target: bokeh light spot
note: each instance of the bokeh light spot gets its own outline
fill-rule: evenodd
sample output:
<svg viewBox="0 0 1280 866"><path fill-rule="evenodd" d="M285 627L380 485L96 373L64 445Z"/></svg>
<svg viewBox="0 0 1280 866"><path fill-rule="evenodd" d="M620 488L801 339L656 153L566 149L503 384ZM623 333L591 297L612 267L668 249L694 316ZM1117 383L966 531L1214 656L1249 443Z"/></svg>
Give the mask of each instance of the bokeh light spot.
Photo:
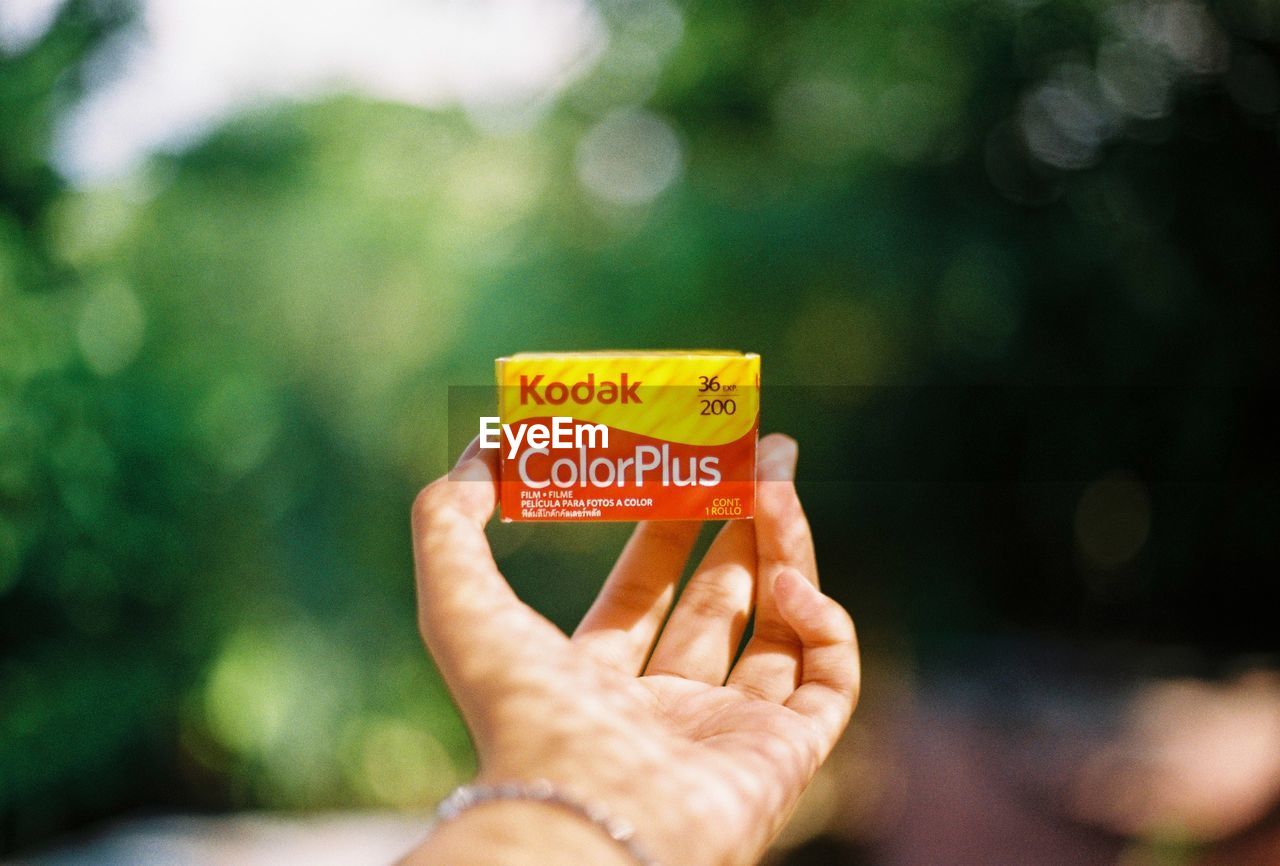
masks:
<svg viewBox="0 0 1280 866"><path fill-rule="evenodd" d="M868 111L864 99L847 82L830 77L817 76L796 81L782 89L774 100L773 112L782 144L799 158L821 164L839 162L864 143L868 134Z"/></svg>
<svg viewBox="0 0 1280 866"><path fill-rule="evenodd" d="M667 121L653 113L641 110L623 110L609 114L586 133L577 150L577 172L580 182L595 196L614 204L639 205L650 203L678 178L682 169L681 146L675 132Z"/></svg>
<svg viewBox="0 0 1280 866"><path fill-rule="evenodd" d="M103 190L69 195L53 203L49 219L52 242L57 253L62 260L77 267L83 267L95 261L108 260L121 242L125 241L139 211L136 190L127 195L120 190Z"/></svg>
<svg viewBox="0 0 1280 866"><path fill-rule="evenodd" d="M809 382L827 384L871 385L881 383L895 364L899 355L898 336L875 309L847 298L827 297L812 304L798 315L788 334L789 355L797 372Z"/></svg>
<svg viewBox="0 0 1280 866"><path fill-rule="evenodd" d="M280 423L278 409L269 390L263 382L247 377L234 377L226 380L216 387L201 406L197 420L198 434L207 454L229 475L240 475L256 467L267 455L277 435Z"/></svg>
<svg viewBox="0 0 1280 866"><path fill-rule="evenodd" d="M249 625L236 631L226 640L211 666L203 692L204 715L211 735L226 748L238 755L261 758L278 778L301 772L300 763L313 758L315 748L324 748L325 739L316 730L332 723L336 708L334 692L345 677L345 666L312 626L297 621L269 630Z"/></svg>
<svg viewBox="0 0 1280 866"><path fill-rule="evenodd" d="M1078 503L1075 516L1075 532L1077 547L1082 557L1092 566L1102 569L1112 569L1125 565L1134 559L1146 543L1151 528L1151 502L1146 487L1133 475L1122 473L1108 476L1094 482L1085 489Z"/></svg>
<svg viewBox="0 0 1280 866"><path fill-rule="evenodd" d="M458 771L442 744L423 727L398 719L383 718L368 722L361 743L361 767L364 787L373 800L382 804L404 808L425 806L441 798L460 781Z"/></svg>
<svg viewBox="0 0 1280 866"><path fill-rule="evenodd" d="M0 6L0 51L15 54L22 52L45 33L65 0L5 0Z"/></svg>
<svg viewBox="0 0 1280 866"><path fill-rule="evenodd" d="M1052 77L1033 92L1023 103L1020 118L1020 125L1027 147L1043 162L1063 169L1079 169L1094 165L1112 129L1111 110L1103 98L1092 70L1080 64L1062 64Z"/></svg>
<svg viewBox="0 0 1280 866"><path fill-rule="evenodd" d="M1101 91L1108 101L1121 111L1135 118L1150 120L1165 116L1170 111L1172 76L1165 59L1145 44L1131 41L1104 44L1099 51L1096 66Z"/></svg>
<svg viewBox="0 0 1280 866"><path fill-rule="evenodd" d="M140 303L128 285L120 281L110 281L94 290L82 310L77 329L77 338L82 356L91 370L100 376L110 376L124 369L136 356L142 345L145 328L145 315Z"/></svg>

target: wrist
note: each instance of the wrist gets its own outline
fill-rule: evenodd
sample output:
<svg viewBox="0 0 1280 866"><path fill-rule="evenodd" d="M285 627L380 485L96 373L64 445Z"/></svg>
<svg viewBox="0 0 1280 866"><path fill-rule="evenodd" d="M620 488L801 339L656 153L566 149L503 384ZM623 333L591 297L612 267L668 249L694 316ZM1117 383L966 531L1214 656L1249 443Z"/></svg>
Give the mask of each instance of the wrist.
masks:
<svg viewBox="0 0 1280 866"><path fill-rule="evenodd" d="M570 812L552 803L533 800L494 800L476 804L452 819L438 823L428 838L403 860L401 866L435 866L442 863L459 866L575 866L586 862L603 866L637 866L636 861L604 830L585 817Z"/></svg>
<svg viewBox="0 0 1280 866"><path fill-rule="evenodd" d="M551 802L539 803L562 817L585 827L622 854L621 861L629 866L725 866L756 861L729 856L726 839L712 828L726 825L710 807L717 798L687 796L687 791L678 784L678 773L644 772L620 763L618 769L602 768L595 772L558 772L560 768L543 765L539 770L550 790L555 792ZM472 784L484 790L498 790L525 775L521 772L506 772L492 767L482 771ZM612 825L624 827L626 843L614 842ZM542 866L542 860L518 861Z"/></svg>

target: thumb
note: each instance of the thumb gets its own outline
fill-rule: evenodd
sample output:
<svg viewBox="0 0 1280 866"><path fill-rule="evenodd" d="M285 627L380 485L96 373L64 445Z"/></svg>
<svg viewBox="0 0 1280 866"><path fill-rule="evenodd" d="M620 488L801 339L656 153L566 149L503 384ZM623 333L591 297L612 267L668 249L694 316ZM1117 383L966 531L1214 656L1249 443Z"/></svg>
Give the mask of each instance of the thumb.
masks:
<svg viewBox="0 0 1280 866"><path fill-rule="evenodd" d="M412 524L419 625L423 638L450 690L467 720L483 715L483 697L489 690L479 687L512 668L532 647L549 639L565 639L557 628L519 600L495 564L484 529L495 507L497 492L493 452L470 447L456 468L421 491L413 504Z"/></svg>

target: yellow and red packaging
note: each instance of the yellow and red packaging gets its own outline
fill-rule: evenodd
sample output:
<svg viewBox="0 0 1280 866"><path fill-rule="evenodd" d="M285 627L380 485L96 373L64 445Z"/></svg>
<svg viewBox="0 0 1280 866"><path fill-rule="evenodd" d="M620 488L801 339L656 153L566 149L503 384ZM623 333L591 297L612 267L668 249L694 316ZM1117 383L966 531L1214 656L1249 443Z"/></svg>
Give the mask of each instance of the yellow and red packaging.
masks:
<svg viewBox="0 0 1280 866"><path fill-rule="evenodd" d="M712 350L684 351L666 350L518 354L496 360L500 427L500 514L503 521L604 521L740 519L754 516L756 452L759 422L760 355L752 353Z"/></svg>

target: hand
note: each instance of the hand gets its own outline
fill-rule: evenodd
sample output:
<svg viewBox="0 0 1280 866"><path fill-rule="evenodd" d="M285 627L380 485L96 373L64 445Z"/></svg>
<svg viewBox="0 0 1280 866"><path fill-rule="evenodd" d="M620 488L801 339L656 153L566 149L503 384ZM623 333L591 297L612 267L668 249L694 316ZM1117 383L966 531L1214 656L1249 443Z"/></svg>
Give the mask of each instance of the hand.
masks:
<svg viewBox="0 0 1280 866"><path fill-rule="evenodd" d="M665 866L731 866L756 862L847 724L858 694L859 666L853 623L838 603L819 593L811 534L792 481L797 454L795 441L776 434L760 440L756 518L725 523L667 619L676 586L701 524L694 522L639 523L600 594L571 638L517 598L495 565L483 529L495 507L496 487L490 453L469 449L453 472L424 489L414 504L413 523L420 624L424 638L474 738L482 782L545 779L635 824L637 840ZM754 611L754 632L737 662L734 656Z"/></svg>

